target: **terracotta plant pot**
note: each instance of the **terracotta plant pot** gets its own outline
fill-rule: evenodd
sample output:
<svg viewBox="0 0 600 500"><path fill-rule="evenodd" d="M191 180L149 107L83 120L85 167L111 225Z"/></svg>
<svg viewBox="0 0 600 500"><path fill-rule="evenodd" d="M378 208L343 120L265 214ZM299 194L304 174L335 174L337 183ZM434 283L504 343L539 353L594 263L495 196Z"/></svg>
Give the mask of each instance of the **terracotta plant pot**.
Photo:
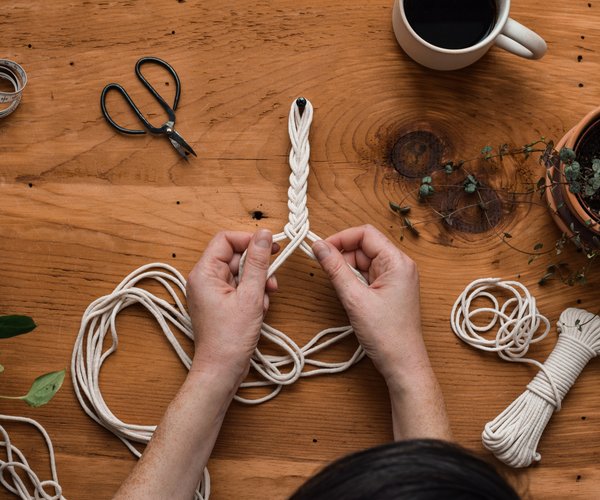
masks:
<svg viewBox="0 0 600 500"><path fill-rule="evenodd" d="M546 197L552 216L560 230L570 238L574 238L578 233L579 237L574 239L576 243L580 240L586 246L590 248L600 248L600 217L587 204L585 200L581 195L572 193L566 181L565 170L565 164L561 162L559 164L550 166L548 170L548 177L554 181L545 191ZM579 147L591 131L600 136L600 106L587 115L556 144L555 148L558 152L564 147L574 150L577 156ZM600 149L597 156L600 158Z"/></svg>

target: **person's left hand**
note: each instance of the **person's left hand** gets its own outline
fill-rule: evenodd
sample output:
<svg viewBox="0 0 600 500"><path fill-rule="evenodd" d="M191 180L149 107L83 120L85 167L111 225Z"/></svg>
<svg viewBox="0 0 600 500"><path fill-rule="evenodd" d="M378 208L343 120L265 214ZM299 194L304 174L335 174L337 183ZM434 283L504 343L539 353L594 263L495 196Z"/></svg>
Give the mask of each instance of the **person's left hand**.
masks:
<svg viewBox="0 0 600 500"><path fill-rule="evenodd" d="M187 284L187 298L195 339L195 351L192 370L203 370L210 369L227 372L238 378L237 383L241 382L248 372L250 359L259 339L261 326L269 304L269 294L277 290L277 283L274 277L266 279L271 255L279 250L279 245L273 243L270 231L262 229L253 234L244 232L221 232L211 240L202 257L190 273ZM238 277L241 255L248 250L244 264L242 275Z"/></svg>

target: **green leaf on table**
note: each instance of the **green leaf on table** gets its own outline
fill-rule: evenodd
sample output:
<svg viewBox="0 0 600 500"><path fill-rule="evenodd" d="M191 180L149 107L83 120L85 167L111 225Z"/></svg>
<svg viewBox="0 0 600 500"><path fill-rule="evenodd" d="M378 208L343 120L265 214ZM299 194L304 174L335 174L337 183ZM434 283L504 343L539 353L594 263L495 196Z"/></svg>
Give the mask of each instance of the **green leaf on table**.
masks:
<svg viewBox="0 0 600 500"><path fill-rule="evenodd" d="M397 213L401 214L405 214L410 212L411 208L410 206L401 206L393 201L389 201L389 206L391 210Z"/></svg>
<svg viewBox="0 0 600 500"><path fill-rule="evenodd" d="M0 316L0 338L8 338L27 333L36 328L36 324L31 317L18 315L6 315L4 316Z"/></svg>
<svg viewBox="0 0 600 500"><path fill-rule="evenodd" d="M535 244L533 248L534 251L541 250L543 247L544 246L543 243L539 242Z"/></svg>
<svg viewBox="0 0 600 500"><path fill-rule="evenodd" d="M66 370L64 368L63 370L44 374L35 379L28 393L22 399L28 404L33 407L38 407L44 405L49 402L60 388L61 387L65 377Z"/></svg>
<svg viewBox="0 0 600 500"><path fill-rule="evenodd" d="M434 194L435 190L431 184L424 183L420 185L419 191L419 195L421 198L425 198L430 196Z"/></svg>

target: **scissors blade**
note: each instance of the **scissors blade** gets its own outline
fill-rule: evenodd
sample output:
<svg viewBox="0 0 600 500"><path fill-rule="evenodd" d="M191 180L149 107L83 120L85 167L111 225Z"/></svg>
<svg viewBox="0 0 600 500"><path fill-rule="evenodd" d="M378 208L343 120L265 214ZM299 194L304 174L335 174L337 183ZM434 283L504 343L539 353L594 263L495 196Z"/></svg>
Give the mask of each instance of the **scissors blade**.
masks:
<svg viewBox="0 0 600 500"><path fill-rule="evenodd" d="M167 136L172 144L182 157L186 158L189 153L197 157L197 155L191 146L173 129L169 132L167 132Z"/></svg>

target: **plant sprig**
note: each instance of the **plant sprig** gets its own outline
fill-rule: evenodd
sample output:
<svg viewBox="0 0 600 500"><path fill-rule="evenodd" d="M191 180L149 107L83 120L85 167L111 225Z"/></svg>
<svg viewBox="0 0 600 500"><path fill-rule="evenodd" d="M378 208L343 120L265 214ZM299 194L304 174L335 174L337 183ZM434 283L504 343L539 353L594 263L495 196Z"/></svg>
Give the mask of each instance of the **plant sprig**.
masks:
<svg viewBox="0 0 600 500"><path fill-rule="evenodd" d="M505 244L518 252L529 255L528 265L542 255L554 253L559 256L567 241L571 240L580 248L584 246L580 234L571 226L573 236L562 234L552 247L545 248L543 243L537 241L531 250L520 249L511 242L512 234L496 230L487 213L489 203L496 200L484 201L480 192L484 187L474 174L465 167L470 163L479 160L490 161L508 156L522 155L527 160L533 153L541 153L539 161L546 166L556 166L561 162L565 163L564 179L555 180L548 174L541 178L524 193L512 192L513 195L530 195L537 191L543 196L545 190L558 184L568 184L571 192L587 197L591 197L600 192L600 159L592 160L592 176L584 180L584 176L573 149L563 148L557 152L552 141L543 137L519 148L512 148L505 143L496 148L488 145L482 148L479 156L471 159L445 162L439 169L447 175L461 172L465 175L458 184L445 185L434 182L433 175L422 177L417 194L418 200L422 202L444 188L460 188L469 195L477 195L477 201L447 213L442 213L435 210L436 218L422 221L411 221L407 216L411 207L406 203L408 194L399 205L390 201L390 209L402 216L403 224L400 229L407 229L417 237L419 233L414 226L440 219L450 221L453 215L469 208L478 207L484 214L488 224ZM566 273L564 264L550 266L540 280L540 284L545 284L551 279L558 277L567 284L585 283L587 270L600 253L600 240L598 239L597 249L586 249L587 265L573 273Z"/></svg>

